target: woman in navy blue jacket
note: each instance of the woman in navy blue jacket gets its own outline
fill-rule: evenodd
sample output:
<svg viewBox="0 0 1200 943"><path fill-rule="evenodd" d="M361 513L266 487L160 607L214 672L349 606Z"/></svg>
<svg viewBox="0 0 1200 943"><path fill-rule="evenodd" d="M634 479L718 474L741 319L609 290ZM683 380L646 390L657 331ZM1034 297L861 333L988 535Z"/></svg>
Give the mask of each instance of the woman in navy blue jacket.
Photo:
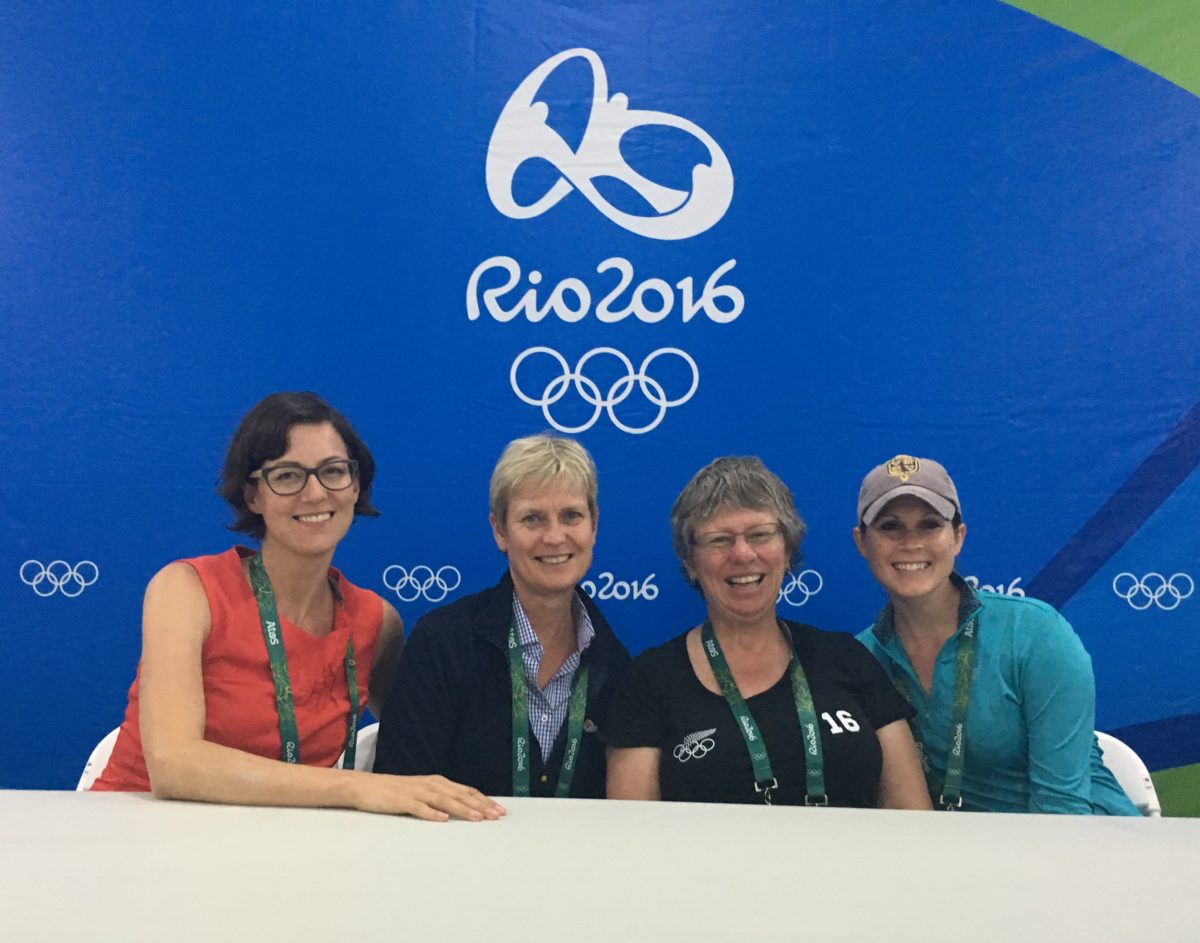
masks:
<svg viewBox="0 0 1200 943"><path fill-rule="evenodd" d="M573 440L545 434L515 440L505 449L493 473L490 488L490 520L497 547L508 559L508 569L496 586L428 613L414 628L382 710L375 772L440 774L490 795L604 797L605 750L597 735L604 725L613 688L630 658L594 603L578 586L590 566L597 527L597 481L594 463L584 448Z"/></svg>

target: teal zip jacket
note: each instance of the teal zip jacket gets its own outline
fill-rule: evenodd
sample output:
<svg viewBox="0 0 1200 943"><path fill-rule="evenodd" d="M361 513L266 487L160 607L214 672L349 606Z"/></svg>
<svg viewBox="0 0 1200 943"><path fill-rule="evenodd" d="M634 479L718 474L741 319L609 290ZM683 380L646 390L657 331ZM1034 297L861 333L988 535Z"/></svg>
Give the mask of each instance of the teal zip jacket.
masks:
<svg viewBox="0 0 1200 943"><path fill-rule="evenodd" d="M914 734L922 743L933 782L944 779L949 742L957 644L967 620L978 610L978 642L966 724L966 755L962 788L963 810L972 811L1137 815L1136 809L1104 765L1094 733L1095 689L1090 658L1072 627L1053 607L1039 600L975 591L957 573L951 576L961 596L958 630L944 644L935 662L931 694L926 694L894 630L891 603L884 608L875 624L858 636L902 690L906 689L918 714L913 722Z"/></svg>

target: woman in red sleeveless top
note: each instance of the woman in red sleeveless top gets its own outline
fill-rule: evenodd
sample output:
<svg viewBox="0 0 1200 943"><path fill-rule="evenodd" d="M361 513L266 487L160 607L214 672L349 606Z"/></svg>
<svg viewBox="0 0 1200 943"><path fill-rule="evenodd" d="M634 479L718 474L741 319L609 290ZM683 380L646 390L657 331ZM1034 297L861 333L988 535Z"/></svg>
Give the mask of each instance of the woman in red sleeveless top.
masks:
<svg viewBox="0 0 1200 943"><path fill-rule="evenodd" d="M395 776L354 771L352 757L356 724L364 705L377 709L374 692L382 690L403 644L403 629L395 609L372 592L354 586L329 564L356 515L378 516L369 500L375 464L366 446L341 414L313 393L278 393L265 398L246 415L230 443L219 491L236 512L233 528L262 542L259 552L237 546L221 554L176 561L163 568L149 583L144 600L142 656L110 763L91 788L97 790L151 790L159 797L245 804L340 807L413 815L432 820L497 818L504 809L477 791L439 776ZM345 769L332 768L346 750Z"/></svg>

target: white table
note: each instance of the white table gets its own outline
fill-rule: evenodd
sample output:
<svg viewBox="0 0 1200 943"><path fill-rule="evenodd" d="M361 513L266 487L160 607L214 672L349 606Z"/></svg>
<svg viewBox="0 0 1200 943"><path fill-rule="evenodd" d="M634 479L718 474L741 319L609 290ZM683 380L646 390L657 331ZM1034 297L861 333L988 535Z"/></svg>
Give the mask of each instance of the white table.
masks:
<svg viewBox="0 0 1200 943"><path fill-rule="evenodd" d="M559 800L505 800L510 815L502 822L437 824L351 812L214 806L155 800L146 795L0 791L0 941L256 941L476 940L553 941L720 940L724 943L759 940L1003 943L1029 941L1200 942L1200 820L973 815Z"/></svg>

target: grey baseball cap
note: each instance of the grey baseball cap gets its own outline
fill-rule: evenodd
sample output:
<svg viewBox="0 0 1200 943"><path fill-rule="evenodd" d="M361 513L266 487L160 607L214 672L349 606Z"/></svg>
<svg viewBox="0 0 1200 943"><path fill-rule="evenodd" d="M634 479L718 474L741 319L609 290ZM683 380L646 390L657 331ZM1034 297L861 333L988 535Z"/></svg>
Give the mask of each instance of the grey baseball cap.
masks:
<svg viewBox="0 0 1200 943"><path fill-rule="evenodd" d="M910 495L926 501L939 515L951 521L957 512L961 516L961 507L955 485L944 467L936 461L901 454L878 466L866 475L861 486L858 501L858 518L863 524L870 525L888 503L896 497Z"/></svg>

